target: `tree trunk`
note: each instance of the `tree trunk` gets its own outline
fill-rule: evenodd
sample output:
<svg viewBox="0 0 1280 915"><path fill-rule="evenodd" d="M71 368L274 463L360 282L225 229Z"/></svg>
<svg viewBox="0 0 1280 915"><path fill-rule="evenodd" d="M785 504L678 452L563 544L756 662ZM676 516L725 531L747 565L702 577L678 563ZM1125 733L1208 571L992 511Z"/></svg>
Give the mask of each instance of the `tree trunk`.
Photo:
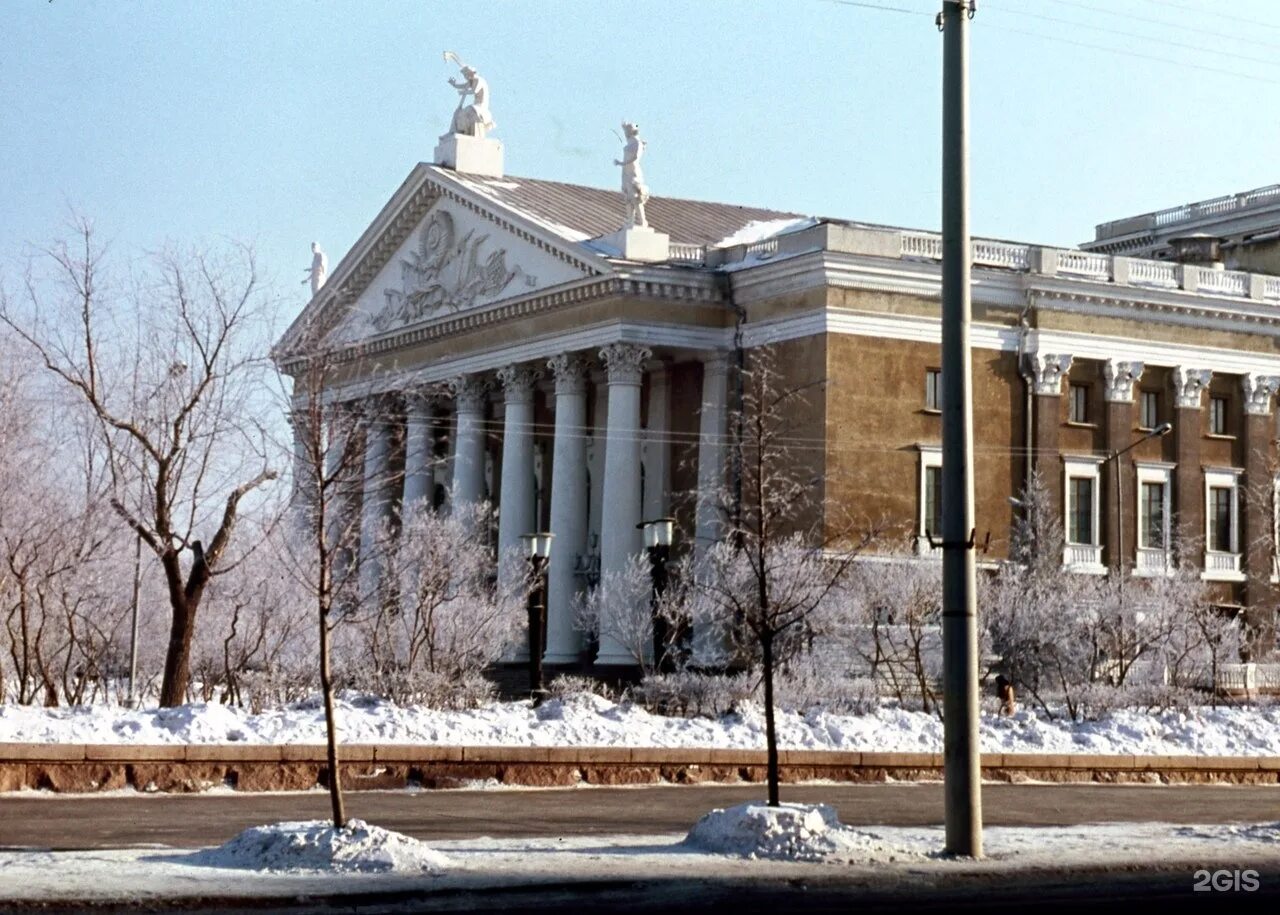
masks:
<svg viewBox="0 0 1280 915"><path fill-rule="evenodd" d="M779 807L779 775L777 741L774 704L774 674L773 635L769 634L761 639L766 725L768 799L768 806Z"/></svg>
<svg viewBox="0 0 1280 915"><path fill-rule="evenodd" d="M320 618L320 676L323 696L326 726L327 760L329 779L329 789L333 819L335 829L343 829L346 824L345 812L341 784L337 746L336 723L330 653L330 631L327 621L328 613L321 609Z"/></svg>

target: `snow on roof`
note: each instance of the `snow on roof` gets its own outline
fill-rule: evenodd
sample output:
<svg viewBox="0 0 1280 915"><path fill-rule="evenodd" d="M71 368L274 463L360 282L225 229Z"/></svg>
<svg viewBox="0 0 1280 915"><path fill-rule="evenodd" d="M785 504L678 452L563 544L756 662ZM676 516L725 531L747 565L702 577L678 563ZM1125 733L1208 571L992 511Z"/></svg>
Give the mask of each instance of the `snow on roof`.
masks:
<svg viewBox="0 0 1280 915"><path fill-rule="evenodd" d="M498 179L458 173L440 166L430 165L435 172L520 213L532 221L572 242L581 242L611 234L623 227L625 207L620 191L554 181L511 176ZM656 231L668 234L673 242L709 246L753 223L792 223L806 218L801 214L728 204L659 196L652 196L646 204L648 222Z"/></svg>
<svg viewBox="0 0 1280 915"><path fill-rule="evenodd" d="M799 218L787 217L786 218L766 220L753 220L714 244L713 247L729 247L746 244L753 244L775 236L804 229L817 224L817 220L812 217Z"/></svg>

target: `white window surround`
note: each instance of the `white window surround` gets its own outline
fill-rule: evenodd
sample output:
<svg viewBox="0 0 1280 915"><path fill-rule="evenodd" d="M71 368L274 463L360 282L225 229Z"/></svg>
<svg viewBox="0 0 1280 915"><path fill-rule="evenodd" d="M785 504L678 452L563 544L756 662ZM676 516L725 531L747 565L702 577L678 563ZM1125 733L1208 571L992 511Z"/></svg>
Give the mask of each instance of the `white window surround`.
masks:
<svg viewBox="0 0 1280 915"><path fill-rule="evenodd" d="M917 509L917 535L915 539L915 551L918 556L941 559L942 551L940 546L931 546L926 535L927 489L927 469L932 468L942 468L942 455L940 445L916 444L919 456L917 488L918 488Z"/></svg>
<svg viewBox="0 0 1280 915"><path fill-rule="evenodd" d="M1241 570L1241 561L1239 521L1239 483L1242 470L1233 468L1204 468L1205 537L1204 570L1200 577L1205 580L1230 581L1244 581L1246 577ZM1229 489L1232 493L1230 501L1230 526L1229 541L1231 549L1227 551L1208 550L1209 543L1210 517L1212 511L1211 494L1215 488Z"/></svg>
<svg viewBox="0 0 1280 915"><path fill-rule="evenodd" d="M1176 465L1168 462L1151 462L1135 461L1136 479L1134 498L1136 504L1134 540L1135 545L1134 564L1132 575L1136 577L1172 576L1173 570L1171 552L1168 547L1171 541L1171 516L1172 472ZM1158 483L1163 485L1162 519L1163 523L1162 541L1166 546L1162 549L1144 547L1141 540L1143 483Z"/></svg>
<svg viewBox="0 0 1280 915"><path fill-rule="evenodd" d="M1104 459L1096 456L1064 456L1063 502L1064 565L1072 571L1087 574L1106 574L1106 568L1102 562L1102 547L1100 541L1100 471ZM1092 494L1091 517L1092 543L1070 543L1071 516L1073 508L1071 501L1071 479L1084 478L1092 480Z"/></svg>

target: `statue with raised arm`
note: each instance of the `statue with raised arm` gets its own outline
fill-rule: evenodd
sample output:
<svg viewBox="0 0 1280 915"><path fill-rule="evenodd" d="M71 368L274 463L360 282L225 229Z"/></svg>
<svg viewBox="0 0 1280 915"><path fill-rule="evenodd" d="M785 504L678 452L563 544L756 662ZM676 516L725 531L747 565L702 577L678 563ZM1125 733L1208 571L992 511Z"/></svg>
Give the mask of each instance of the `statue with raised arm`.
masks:
<svg viewBox="0 0 1280 915"><path fill-rule="evenodd" d="M313 255L311 266L303 271L308 274L308 279L301 280L302 284L310 283L311 291L313 297L324 284L327 276L327 257L321 249L318 242L313 242L311 247Z"/></svg>
<svg viewBox="0 0 1280 915"><path fill-rule="evenodd" d="M644 206L650 197L648 186L645 183L639 161L645 148L645 142L639 138L638 125L625 121L622 125L625 135L623 156L621 160L614 159L614 164L622 167L622 178L621 187L626 209L625 228L648 227Z"/></svg>
<svg viewBox="0 0 1280 915"><path fill-rule="evenodd" d="M489 90L487 82L472 67L465 65L452 51L445 51L443 57L456 63L460 68L462 80L448 79L449 84L459 93L459 101L452 118L451 129L452 133L484 138L488 132L496 127L489 108Z"/></svg>

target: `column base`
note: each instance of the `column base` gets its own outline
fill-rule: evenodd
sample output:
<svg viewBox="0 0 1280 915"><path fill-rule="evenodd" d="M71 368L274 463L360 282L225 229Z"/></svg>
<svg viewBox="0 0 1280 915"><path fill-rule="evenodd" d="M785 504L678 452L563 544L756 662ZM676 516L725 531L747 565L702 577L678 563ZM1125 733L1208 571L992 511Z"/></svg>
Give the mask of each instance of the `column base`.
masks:
<svg viewBox="0 0 1280 915"><path fill-rule="evenodd" d="M563 666L578 665L581 661L581 655L578 653L548 653L544 654L543 661L544 666L550 665Z"/></svg>

